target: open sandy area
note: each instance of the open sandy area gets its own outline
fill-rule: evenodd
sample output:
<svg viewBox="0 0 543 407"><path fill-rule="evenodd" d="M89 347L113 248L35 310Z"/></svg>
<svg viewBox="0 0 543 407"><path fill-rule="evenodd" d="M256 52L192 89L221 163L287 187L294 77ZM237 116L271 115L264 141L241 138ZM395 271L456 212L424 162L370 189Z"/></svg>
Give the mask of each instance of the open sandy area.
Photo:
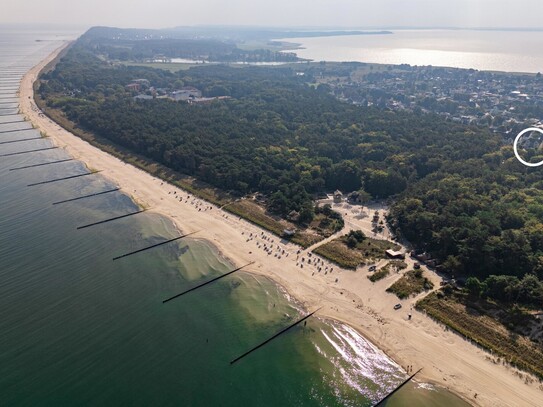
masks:
<svg viewBox="0 0 543 407"><path fill-rule="evenodd" d="M355 272L341 269L324 261L314 264L316 255L311 256L312 264L307 264L308 256L307 249L298 254L299 247L282 241L251 224L191 196L187 199L188 194L96 148L61 128L37 111L33 99L32 85L42 68L59 54L59 49L27 73L23 79L20 91L21 111L35 126L47 134L55 144L94 169L103 170L102 175L118 184L122 190L153 211L170 217L184 233L199 231L193 237L209 240L215 244L225 256L238 266L254 261L246 270L268 276L280 284L309 310L323 306L318 315L340 320L354 327L402 366L413 365L413 369L423 368L417 379L446 387L476 406L543 406L543 389L538 381L527 384L516 369L491 362L492 357L421 313L414 310L412 319L408 321L408 314L417 297L402 301L384 291L401 275L395 273L376 283L369 282L364 268ZM429 278L439 287L440 277L427 271ZM403 305L402 309L395 311L393 305L400 301ZM304 256L304 268L300 267Z"/></svg>

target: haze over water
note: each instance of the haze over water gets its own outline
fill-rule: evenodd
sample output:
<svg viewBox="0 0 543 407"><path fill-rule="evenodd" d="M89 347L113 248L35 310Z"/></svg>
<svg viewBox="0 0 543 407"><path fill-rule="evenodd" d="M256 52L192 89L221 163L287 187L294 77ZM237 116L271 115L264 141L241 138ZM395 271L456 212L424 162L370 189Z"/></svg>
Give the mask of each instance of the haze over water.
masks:
<svg viewBox="0 0 543 407"><path fill-rule="evenodd" d="M287 38L281 40L300 44L304 49L294 51L299 57L319 61L353 61L384 64L394 64L427 65L513 72L543 72L543 31L497 31L475 30L392 30L394 34L378 35L364 35L308 38Z"/></svg>
<svg viewBox="0 0 543 407"><path fill-rule="evenodd" d="M19 406L54 405L156 405L233 406L246 405L369 406L406 377L402 369L348 326L311 317L306 327L297 327L232 367L228 362L296 318L303 311L271 280L242 272L163 305L162 300L210 277L234 268L210 244L199 240L185 240L113 262L112 257L179 235L171 221L157 214L147 213L77 231L78 226L133 212L139 208L121 191L54 206L53 202L111 189L114 185L97 174L32 187L28 184L89 172L81 162L73 161L11 171L15 168L71 158L61 149L8 156L4 155L53 146L48 139L20 141L40 135L17 112L16 92L18 77L61 44L55 33L10 32L0 34L0 141L19 141L0 145L0 254L0 405ZM408 400L422 401L432 405L466 405L446 392L418 389L413 385L400 391L388 406L403 405Z"/></svg>

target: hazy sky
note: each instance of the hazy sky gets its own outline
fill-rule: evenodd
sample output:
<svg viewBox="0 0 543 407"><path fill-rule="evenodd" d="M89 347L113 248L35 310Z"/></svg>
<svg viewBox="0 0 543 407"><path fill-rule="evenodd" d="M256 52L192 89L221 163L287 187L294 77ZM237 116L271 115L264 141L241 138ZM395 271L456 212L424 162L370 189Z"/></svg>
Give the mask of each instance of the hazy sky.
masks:
<svg viewBox="0 0 543 407"><path fill-rule="evenodd" d="M161 28L183 25L214 24L229 25L376 27L383 26L418 26L425 27L448 26L473 27L531 27L542 28L543 0L251 0L63 0L2 0L0 23L68 23L87 26L102 25L125 27L138 27Z"/></svg>

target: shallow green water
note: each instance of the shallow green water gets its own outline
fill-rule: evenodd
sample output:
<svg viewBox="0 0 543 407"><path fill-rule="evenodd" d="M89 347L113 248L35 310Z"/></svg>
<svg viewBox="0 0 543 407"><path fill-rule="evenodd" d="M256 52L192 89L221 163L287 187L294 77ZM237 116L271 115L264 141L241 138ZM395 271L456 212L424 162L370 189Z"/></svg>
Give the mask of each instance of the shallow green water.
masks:
<svg viewBox="0 0 543 407"><path fill-rule="evenodd" d="M29 187L28 184L88 172L78 161L14 171L10 168L69 158L61 149L0 158L0 405L19 406L127 405L224 406L369 406L406 377L401 368L350 328L340 324L313 318L304 326L296 327L233 366L230 361L298 317L303 311L274 284L265 278L241 272L165 304L163 300L204 279L231 270L233 266L220 258L213 246L201 241L183 240L113 262L114 257L178 235L170 220L155 214L146 213L81 230L75 227L135 211L137 207L128 197L118 192L59 205L52 202L110 189L114 186L97 175ZM7 51L0 54L0 93L9 93L7 81L2 82L2 70L12 72L26 68L46 55L56 44L28 44L29 37L23 37L24 49L30 57L14 56L10 66ZM27 142L0 145L0 155L50 146L46 139ZM422 390L412 387L401 390L387 405L395 407L424 394ZM0 116L0 132L29 128L27 123L2 124L18 116ZM430 393L431 405L442 405L442 399ZM8 139L15 140L23 133L11 132Z"/></svg>

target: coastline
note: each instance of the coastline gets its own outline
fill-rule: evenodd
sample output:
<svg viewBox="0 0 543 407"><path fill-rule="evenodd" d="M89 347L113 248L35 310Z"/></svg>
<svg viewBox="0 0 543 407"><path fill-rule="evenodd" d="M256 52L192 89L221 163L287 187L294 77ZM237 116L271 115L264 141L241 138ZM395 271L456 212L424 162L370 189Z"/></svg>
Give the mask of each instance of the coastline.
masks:
<svg viewBox="0 0 543 407"><path fill-rule="evenodd" d="M261 229L217 208L201 211L194 205L179 202L177 196L187 193L160 180L96 148L61 128L46 117L41 117L33 109L33 83L42 69L57 57L67 45L64 45L29 71L22 80L19 97L21 112L39 129L46 132L55 145L63 148L72 156L90 167L103 170L102 175L120 186L125 193L154 212L164 215L171 219L178 229L186 233L201 230L194 238L209 241L226 260L238 266L253 261L257 262L245 271L265 276L278 284L292 297L309 310L323 304L320 316L344 323L355 329L402 366L413 364L414 368L423 367L419 379L444 387L473 404L482 406L537 405L543 396L536 384L528 385L514 373L516 369L491 363L489 354L475 347L419 312L415 312L412 321L407 320L406 311L394 311L392 307L398 301L396 297L384 291L394 276L372 285L363 273L344 270L327 276L311 274L295 266L295 252L299 247L291 244L280 244L288 249L292 257L280 259L269 256L255 246L255 241L247 241L248 233L260 234ZM420 297L403 301L405 309Z"/></svg>
<svg viewBox="0 0 543 407"><path fill-rule="evenodd" d="M542 39L541 33L521 30L508 31L501 29L491 30L430 28L426 29L414 28L395 28L392 35L385 35L378 41L370 36L366 37L360 36L311 37L281 38L286 42L295 42L300 44L296 50L285 50L285 52L294 52L300 58L308 59L314 62L340 63L355 62L371 65L392 66L405 64L421 68L430 66L434 68L457 69L502 73L510 75L534 75L541 71L543 55L532 52L533 49L539 49ZM515 42L509 39L515 33ZM522 44L522 54L517 44ZM428 45L429 40L433 45Z"/></svg>

